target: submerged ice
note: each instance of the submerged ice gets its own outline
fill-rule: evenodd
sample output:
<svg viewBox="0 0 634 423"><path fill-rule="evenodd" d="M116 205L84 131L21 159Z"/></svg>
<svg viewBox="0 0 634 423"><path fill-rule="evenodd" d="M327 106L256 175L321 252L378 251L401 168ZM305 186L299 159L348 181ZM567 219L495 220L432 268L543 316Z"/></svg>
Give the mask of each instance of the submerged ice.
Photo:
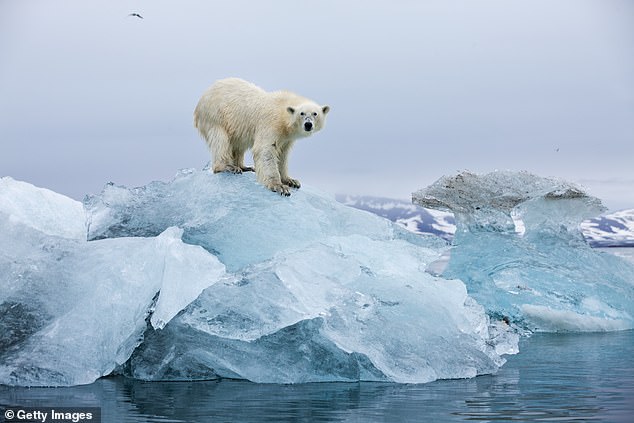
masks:
<svg viewBox="0 0 634 423"><path fill-rule="evenodd" d="M227 377L263 382L360 381L428 382L440 378L459 378L494 372L504 361L502 355L517 352L517 337L487 317L483 308L469 296L463 282L435 277L425 272L426 265L438 258L447 245L435 237L418 237L381 218L342 205L307 188L286 199L259 187L252 175L218 175L194 170L180 172L172 181L131 189L108 184L101 195L84 200L87 240L61 233L52 234L9 216L29 213L13 203L0 213L4 237L0 245L0 383L16 385L66 385L86 383L113 372L147 380L188 380ZM74 219L71 214L65 214L60 225Z"/></svg>
<svg viewBox="0 0 634 423"><path fill-rule="evenodd" d="M469 294L485 307L491 316L511 321L524 330L557 331L596 331L630 329L634 327L634 267L619 257L591 249L585 242L579 228L581 222L604 211L600 201L586 194L582 189L564 181L540 177L523 172L495 172L483 175L463 172L456 175L444 177L428 187L413 194L413 200L417 205L451 211L455 214L457 226L456 235L445 268L436 272L446 277L460 279L466 283Z"/></svg>

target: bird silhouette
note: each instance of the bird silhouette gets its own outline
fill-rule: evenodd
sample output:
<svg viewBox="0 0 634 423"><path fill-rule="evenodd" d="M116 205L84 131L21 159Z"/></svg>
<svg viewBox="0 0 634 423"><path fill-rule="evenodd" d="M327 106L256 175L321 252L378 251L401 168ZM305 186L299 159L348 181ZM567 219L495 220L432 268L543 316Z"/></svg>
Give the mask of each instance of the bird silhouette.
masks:
<svg viewBox="0 0 634 423"><path fill-rule="evenodd" d="M128 16L136 17L142 19L144 18L139 14L137 13L130 13Z"/></svg>

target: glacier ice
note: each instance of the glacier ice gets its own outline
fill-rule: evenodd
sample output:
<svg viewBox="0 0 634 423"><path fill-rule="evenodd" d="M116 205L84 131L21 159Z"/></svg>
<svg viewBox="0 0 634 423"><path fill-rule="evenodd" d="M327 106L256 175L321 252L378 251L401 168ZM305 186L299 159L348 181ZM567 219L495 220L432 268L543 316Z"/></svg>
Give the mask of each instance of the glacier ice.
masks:
<svg viewBox="0 0 634 423"><path fill-rule="evenodd" d="M494 372L504 362L503 355L517 352L517 335L489 320L482 307L469 296L462 281L437 278L425 272L426 264L437 259L447 245L440 238L415 236L384 219L343 205L309 189L301 189L287 199L260 187L252 175L213 174L207 171L180 171L173 180L131 189L108 184L101 195L85 198L87 240L50 234L0 215L4 237L0 245L0 383L15 385L64 385L88 383L112 371L147 380L211 379L219 377L242 378L260 382L285 382L383 380L402 382L426 382L441 378L459 378Z"/></svg>
<svg viewBox="0 0 634 423"><path fill-rule="evenodd" d="M591 249L585 242L579 228L581 221L599 214L604 210L599 200L586 194L581 188L560 180L539 177L525 172L500 171L482 175L465 172L441 178L432 185L413 194L413 201L420 206L452 211L456 216L457 230L447 262L440 266L430 266L445 277L460 279L466 283L469 294L485 307L491 316L511 320L523 330L560 331L595 331L629 329L634 328L634 267L623 259Z"/></svg>

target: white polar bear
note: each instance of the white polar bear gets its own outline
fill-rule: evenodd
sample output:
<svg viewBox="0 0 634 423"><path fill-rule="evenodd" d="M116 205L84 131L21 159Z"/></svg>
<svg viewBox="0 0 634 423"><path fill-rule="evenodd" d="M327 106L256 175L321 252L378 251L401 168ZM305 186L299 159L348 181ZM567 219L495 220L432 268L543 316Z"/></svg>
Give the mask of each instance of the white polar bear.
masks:
<svg viewBox="0 0 634 423"><path fill-rule="evenodd" d="M330 110L329 106L321 106L308 99L287 91L266 92L252 83L236 78L230 78L216 81L203 95L194 112L194 125L205 140L211 150L214 173L226 171L236 173L255 170L244 165L244 155L247 149L252 148L256 175L259 182L271 190L286 196L290 196L290 188L300 188L300 182L288 176L288 155L296 139L309 136L323 128L327 114Z"/></svg>

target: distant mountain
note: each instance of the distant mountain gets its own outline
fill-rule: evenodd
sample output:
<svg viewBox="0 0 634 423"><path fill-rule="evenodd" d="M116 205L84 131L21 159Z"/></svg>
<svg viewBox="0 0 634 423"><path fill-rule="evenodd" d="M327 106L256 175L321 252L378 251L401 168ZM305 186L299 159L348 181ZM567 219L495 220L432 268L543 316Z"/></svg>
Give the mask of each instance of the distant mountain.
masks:
<svg viewBox="0 0 634 423"><path fill-rule="evenodd" d="M371 212L397 223L414 233L430 233L438 236L450 242L455 232L455 220L452 213L426 209L406 201L379 197L361 196L336 195L337 201L355 208ZM592 247L634 247L634 209L629 209L594 218L583 222L581 228L585 238Z"/></svg>
<svg viewBox="0 0 634 423"><path fill-rule="evenodd" d="M629 209L616 212L603 216L591 219L582 223L581 228L586 239L592 246L599 247L634 247L634 209Z"/></svg>
<svg viewBox="0 0 634 423"><path fill-rule="evenodd" d="M336 200L346 205L359 209L367 211L386 218L403 226L410 231L416 233L430 233L438 236L448 241L452 241L455 231L455 220L452 213L428 209L418 206L404 200L400 200L377 197L361 196L337 195Z"/></svg>

